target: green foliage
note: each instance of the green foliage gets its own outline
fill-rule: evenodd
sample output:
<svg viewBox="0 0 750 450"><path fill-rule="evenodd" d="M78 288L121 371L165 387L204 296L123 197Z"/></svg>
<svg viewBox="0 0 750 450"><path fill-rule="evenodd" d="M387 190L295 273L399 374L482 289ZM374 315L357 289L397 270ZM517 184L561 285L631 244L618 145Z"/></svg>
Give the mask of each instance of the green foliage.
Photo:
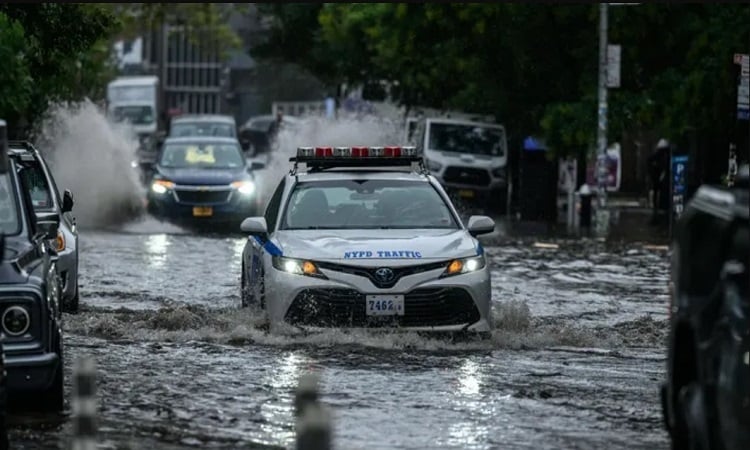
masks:
<svg viewBox="0 0 750 450"><path fill-rule="evenodd" d="M393 84L393 98L404 105L457 109L496 115L516 137L541 132L554 150L561 154L580 154L593 146L596 132L596 92L598 53L598 5L511 4L499 3L449 4L434 3L414 4L378 3L266 4L260 9L274 19L269 41L254 50L256 56L280 58L299 63L330 83L364 83L385 80ZM609 140L618 140L627 130L648 129L674 140L688 129L709 130L715 134L728 133L734 118L735 73L731 63L733 52L747 52L750 39L750 8L742 4L678 4L644 2L636 6L610 6L609 42L622 45L622 88L609 90Z"/></svg>
<svg viewBox="0 0 750 450"><path fill-rule="evenodd" d="M0 118L11 120L17 119L18 112L26 109L31 99L33 79L30 74L28 59L26 53L25 41L23 28L17 22L10 19L4 14L0 12L0 61L3 61L3 67L0 71Z"/></svg>

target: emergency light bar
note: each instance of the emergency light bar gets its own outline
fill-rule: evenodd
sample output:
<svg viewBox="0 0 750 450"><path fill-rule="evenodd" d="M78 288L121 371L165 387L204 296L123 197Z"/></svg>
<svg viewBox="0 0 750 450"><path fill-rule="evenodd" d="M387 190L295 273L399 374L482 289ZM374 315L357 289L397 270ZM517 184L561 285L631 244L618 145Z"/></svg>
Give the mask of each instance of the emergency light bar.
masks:
<svg viewBox="0 0 750 450"><path fill-rule="evenodd" d="M376 166L403 166L415 163L422 163L422 154L413 146L378 146L372 147L361 146L357 147L298 147L296 158L289 158L292 163L305 163L309 166L320 167L353 167Z"/></svg>

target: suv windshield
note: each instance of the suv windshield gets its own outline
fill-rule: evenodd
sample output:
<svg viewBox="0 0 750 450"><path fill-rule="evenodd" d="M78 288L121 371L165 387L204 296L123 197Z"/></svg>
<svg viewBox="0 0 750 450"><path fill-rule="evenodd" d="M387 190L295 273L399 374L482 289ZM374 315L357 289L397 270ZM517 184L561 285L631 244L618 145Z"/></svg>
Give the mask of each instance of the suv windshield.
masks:
<svg viewBox="0 0 750 450"><path fill-rule="evenodd" d="M10 173L0 174L0 232L4 234L16 234L20 232L20 223L16 198L13 191L10 178Z"/></svg>
<svg viewBox="0 0 750 450"><path fill-rule="evenodd" d="M194 168L227 169L244 167L245 162L242 153L238 145L229 143L223 143L219 144L211 143L205 143L175 144L166 144L160 160L160 165L165 168Z"/></svg>
<svg viewBox="0 0 750 450"><path fill-rule="evenodd" d="M221 122L180 122L172 125L170 136L177 137L203 136L224 137L236 137L235 132L235 127L229 123Z"/></svg>
<svg viewBox="0 0 750 450"><path fill-rule="evenodd" d="M433 122L429 124L428 148L433 150L472 154L498 156L505 156L505 134L502 128L469 124L453 124Z"/></svg>
<svg viewBox="0 0 750 450"><path fill-rule="evenodd" d="M459 227L445 202L429 182L398 180L326 180L328 181L304 182L297 184L289 200L281 229L403 229L422 228L455 229Z"/></svg>
<svg viewBox="0 0 750 450"><path fill-rule="evenodd" d="M135 125L145 125L153 123L155 119L153 109L149 106L118 106L114 108L114 114L117 120L126 120Z"/></svg>

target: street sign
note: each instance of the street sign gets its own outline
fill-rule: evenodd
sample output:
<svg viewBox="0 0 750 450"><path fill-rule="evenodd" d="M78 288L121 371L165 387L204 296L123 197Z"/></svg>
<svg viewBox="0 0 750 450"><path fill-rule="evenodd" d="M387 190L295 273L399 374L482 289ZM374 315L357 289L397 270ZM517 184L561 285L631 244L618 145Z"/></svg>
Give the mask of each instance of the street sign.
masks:
<svg viewBox="0 0 750 450"><path fill-rule="evenodd" d="M673 213L678 217L683 211L686 192L688 155L679 155L677 156L672 156L672 171L672 179Z"/></svg>
<svg viewBox="0 0 750 450"><path fill-rule="evenodd" d="M750 55L746 54L734 54L734 63L740 65L740 75L737 90L737 116L738 120L750 120Z"/></svg>
<svg viewBox="0 0 750 450"><path fill-rule="evenodd" d="M621 59L621 45L608 45L607 54L607 88L620 88Z"/></svg>

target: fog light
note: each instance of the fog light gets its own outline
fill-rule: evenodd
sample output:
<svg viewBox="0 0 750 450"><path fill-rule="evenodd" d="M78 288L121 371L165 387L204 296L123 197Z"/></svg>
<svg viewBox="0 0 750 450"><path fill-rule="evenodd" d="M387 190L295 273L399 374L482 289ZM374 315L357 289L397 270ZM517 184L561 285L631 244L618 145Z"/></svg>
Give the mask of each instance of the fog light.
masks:
<svg viewBox="0 0 750 450"><path fill-rule="evenodd" d="M11 336L18 336L24 334L29 329L30 323L30 319L28 311L24 308L20 306L14 305L5 310L2 316L2 326L4 331Z"/></svg>

